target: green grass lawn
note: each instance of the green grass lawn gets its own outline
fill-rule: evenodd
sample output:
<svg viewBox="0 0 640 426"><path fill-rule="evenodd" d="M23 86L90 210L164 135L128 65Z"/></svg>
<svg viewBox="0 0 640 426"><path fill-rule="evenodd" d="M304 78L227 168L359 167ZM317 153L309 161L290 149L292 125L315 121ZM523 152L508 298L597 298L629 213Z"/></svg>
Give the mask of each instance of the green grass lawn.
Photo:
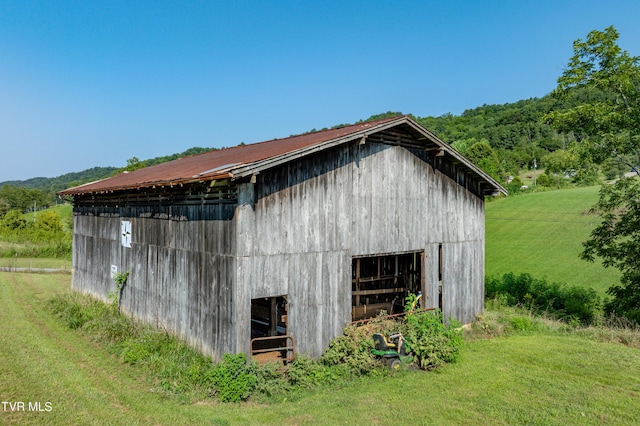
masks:
<svg viewBox="0 0 640 426"><path fill-rule="evenodd" d="M564 282L568 284L594 288L602 295L611 285L619 282L619 273L615 270L603 268L600 262L590 263L579 258L583 243L588 238L591 231L598 222L598 216L588 213L589 208L597 201L599 187L588 187L519 195L486 203L486 253L485 272L487 276L501 275L508 272L521 273L526 272L552 282Z"/></svg>
<svg viewBox="0 0 640 426"><path fill-rule="evenodd" d="M281 401L266 403L223 404L212 400L191 401L183 397L163 393L157 383L150 382L140 367L123 364L98 345L63 325L62 321L52 316L46 302L54 294L68 291L70 276L0 273L0 319L4 332L0 334L0 401L50 403L51 411L35 412L12 412L0 406L0 424L100 425L105 424L205 424L224 425L247 424L263 425L408 424L503 424L507 425L526 424L638 424L640 420L640 383L636 377L640 366L640 350L620 345L554 333L535 332L507 337L465 341L460 362L432 372L402 372L394 377L367 378L343 385L291 394Z"/></svg>

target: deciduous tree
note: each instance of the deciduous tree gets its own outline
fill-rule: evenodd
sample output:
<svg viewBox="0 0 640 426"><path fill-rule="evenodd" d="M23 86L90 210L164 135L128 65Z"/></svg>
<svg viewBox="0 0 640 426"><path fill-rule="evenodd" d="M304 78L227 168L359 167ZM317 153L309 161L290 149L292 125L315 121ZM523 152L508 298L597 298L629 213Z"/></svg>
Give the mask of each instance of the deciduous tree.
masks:
<svg viewBox="0 0 640 426"><path fill-rule="evenodd" d="M465 155L473 162L500 182L504 181L504 171L502 168L500 160L493 149L485 139L474 143L466 149Z"/></svg>
<svg viewBox="0 0 640 426"><path fill-rule="evenodd" d="M603 31L591 31L586 39L574 41L574 55L570 58L568 66L558 81L556 96L564 96L572 90L581 89L596 93L590 101L567 110L551 113L546 116L547 122L563 132L571 132L576 136L577 144L576 152L584 159L596 164L601 164L612 159L623 163L640 176L637 166L640 162L640 58L632 56L617 45L619 34L612 25ZM605 267L615 267L622 272L620 285L614 285L607 291L614 298L607 307L608 311L625 316L640 323L640 228L640 183L638 179L622 178L613 185L602 186L599 200L594 209L601 213L603 222L593 230L588 241L584 243L582 258L593 261L596 256L601 257ZM636 159L630 163L629 158Z"/></svg>

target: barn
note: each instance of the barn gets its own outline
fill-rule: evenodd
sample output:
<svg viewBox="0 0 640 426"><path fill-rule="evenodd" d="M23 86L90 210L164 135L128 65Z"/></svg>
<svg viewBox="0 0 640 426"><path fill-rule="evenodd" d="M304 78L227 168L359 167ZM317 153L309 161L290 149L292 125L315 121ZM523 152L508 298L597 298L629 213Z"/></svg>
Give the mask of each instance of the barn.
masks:
<svg viewBox="0 0 640 426"><path fill-rule="evenodd" d="M286 337L298 352L317 357L348 323L376 315L379 311L396 312L406 294L423 292L422 306L441 308L444 315L468 323L483 310L484 274L484 197L506 192L502 186L410 117L400 116L198 154L61 191L59 195L74 199L73 269L72 288L105 299L114 288L113 273L130 273L120 301L122 309L130 315L173 332L216 360L226 353L251 352L253 338Z"/></svg>

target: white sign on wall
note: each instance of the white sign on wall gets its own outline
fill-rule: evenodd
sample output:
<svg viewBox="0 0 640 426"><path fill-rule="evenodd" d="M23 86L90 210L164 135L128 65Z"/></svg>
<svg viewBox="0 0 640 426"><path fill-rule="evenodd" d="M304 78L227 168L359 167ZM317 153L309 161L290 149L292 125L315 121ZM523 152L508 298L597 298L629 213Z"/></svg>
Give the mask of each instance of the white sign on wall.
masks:
<svg viewBox="0 0 640 426"><path fill-rule="evenodd" d="M123 247L131 248L131 222L129 221L121 221L121 243Z"/></svg>
<svg viewBox="0 0 640 426"><path fill-rule="evenodd" d="M118 270L117 266L115 265L111 265L111 270L110 268L111 275L111 279L113 279L117 276Z"/></svg>

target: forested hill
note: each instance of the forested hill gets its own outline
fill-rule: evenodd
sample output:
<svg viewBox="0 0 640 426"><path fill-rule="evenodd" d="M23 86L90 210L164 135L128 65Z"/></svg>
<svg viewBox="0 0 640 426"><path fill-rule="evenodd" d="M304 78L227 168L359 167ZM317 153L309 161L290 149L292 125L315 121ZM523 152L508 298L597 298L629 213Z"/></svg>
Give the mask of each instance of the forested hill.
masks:
<svg viewBox="0 0 640 426"><path fill-rule="evenodd" d="M38 177L25 180L21 180L0 182L0 187L7 185L18 187L48 191L53 193L67 188L102 179L124 171L148 166L165 162L186 156L212 150L216 148L209 148L193 147L183 152L165 156L158 157L142 161L136 158L127 160L128 165L122 168L110 167L95 167L78 172L68 173L54 178Z"/></svg>
<svg viewBox="0 0 640 426"><path fill-rule="evenodd" d="M84 171L68 173L54 178L38 177L32 178L25 180L8 181L0 183L0 187L4 185L8 185L30 189L47 190L47 191L56 192L71 186L77 185L88 182L98 180L111 175L118 169L114 167L95 167Z"/></svg>
<svg viewBox="0 0 640 426"><path fill-rule="evenodd" d="M543 124L541 118L550 111L565 109L585 101L587 96L592 96L585 93L575 92L569 97L562 100L549 95L542 98L535 98L499 105L485 105L464 111L460 116L448 114L437 117L415 117L421 124L485 169L493 166L483 166L481 159L474 158L474 150L469 149L479 142L486 142L497 156L500 162L499 170L486 170L497 177L506 173L516 173L519 169L532 167L534 158L541 167L545 156L554 151L565 148L572 139L571 135L558 134L550 126ZM181 153L145 160L135 158L127 160L128 164L126 168L106 167L96 167L79 172L70 173L54 178L34 178L22 181L0 182L0 187L5 184L54 192L73 186L104 178L122 171L160 163L213 149L195 147ZM400 114L395 112L386 112L361 121L367 121Z"/></svg>
<svg viewBox="0 0 640 426"><path fill-rule="evenodd" d="M604 96L601 93L579 89L574 89L561 97L552 95L499 105L485 105L472 109L466 110L459 116L448 114L438 117L416 118L420 123L443 140L465 154L465 150L477 142L486 141L499 157L506 172L517 172L517 170L531 168L535 159L539 167L544 165L545 156L555 151L566 149L575 139L574 135L559 133L543 122L543 117L553 111L562 111Z"/></svg>

